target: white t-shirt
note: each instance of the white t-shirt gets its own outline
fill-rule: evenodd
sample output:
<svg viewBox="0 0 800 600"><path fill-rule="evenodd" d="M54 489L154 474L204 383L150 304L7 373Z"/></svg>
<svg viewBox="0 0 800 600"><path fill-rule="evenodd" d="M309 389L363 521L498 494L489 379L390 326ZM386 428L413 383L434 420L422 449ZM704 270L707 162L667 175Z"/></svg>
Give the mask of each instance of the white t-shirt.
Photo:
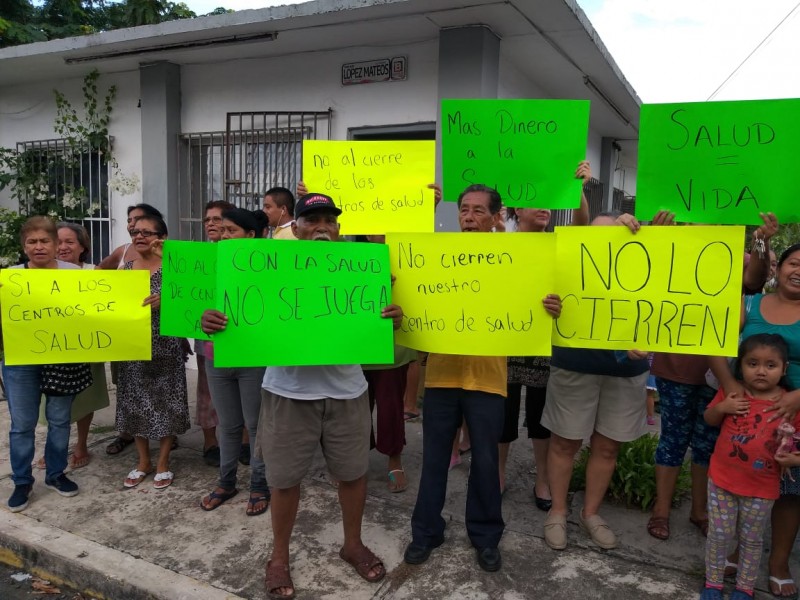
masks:
<svg viewBox="0 0 800 600"><path fill-rule="evenodd" d="M311 366L267 367L262 383L262 387L271 393L288 398L300 400L316 400L328 398L337 399L352 399L361 396L367 389L367 383L360 365L335 365L333 366Z"/></svg>

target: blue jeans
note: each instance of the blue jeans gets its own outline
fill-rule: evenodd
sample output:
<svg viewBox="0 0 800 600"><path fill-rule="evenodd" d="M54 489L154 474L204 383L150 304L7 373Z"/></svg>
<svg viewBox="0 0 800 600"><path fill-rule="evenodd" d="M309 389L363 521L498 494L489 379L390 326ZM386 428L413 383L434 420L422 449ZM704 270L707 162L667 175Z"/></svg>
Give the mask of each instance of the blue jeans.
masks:
<svg viewBox="0 0 800 600"><path fill-rule="evenodd" d="M418 495L412 518L412 540L416 545L430 546L443 536L446 522L441 515L445 500L449 465L454 437L464 418L469 430L471 445L471 466L469 475L465 519L467 532L473 546L479 549L497 547L504 529L502 516L498 464L498 443L503 429L505 405L503 397L497 394L451 388L426 388L423 403L423 462Z"/></svg>
<svg viewBox="0 0 800 600"><path fill-rule="evenodd" d="M13 473L12 478L16 485L33 484L32 465L35 449L35 433L42 394L40 390L41 366L37 365L21 366L10 366L4 365L2 369L11 420L11 426L9 435L10 449L10 459ZM63 474L67 464L71 409L74 395L67 396L46 396L45 414L48 425L45 449L46 479L51 480Z"/></svg>
<svg viewBox="0 0 800 600"><path fill-rule="evenodd" d="M242 432L245 427L249 433L251 446L255 445L261 404L261 386L264 374L265 367L245 368L218 368L213 365L213 360L206 358L206 371L212 402L219 418L216 434L220 450L220 470L219 487L228 490L236 488L238 463L242 440ZM269 494L264 462L251 452L250 473L250 491Z"/></svg>

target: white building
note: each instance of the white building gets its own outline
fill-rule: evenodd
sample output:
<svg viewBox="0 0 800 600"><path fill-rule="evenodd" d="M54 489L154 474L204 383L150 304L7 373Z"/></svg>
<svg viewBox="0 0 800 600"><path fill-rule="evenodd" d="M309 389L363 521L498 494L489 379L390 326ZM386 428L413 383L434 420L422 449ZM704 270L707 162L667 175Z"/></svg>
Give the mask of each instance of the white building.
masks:
<svg viewBox="0 0 800 600"><path fill-rule="evenodd" d="M125 241L125 206L144 200L164 210L173 238L198 236L202 207L207 200L224 198L253 207L265 189L276 184L293 188L300 175L301 138L342 139L434 139L440 98L562 98L591 100L590 131L587 152L595 177L602 181L602 206L610 206L615 187L635 195L635 165L640 101L574 0L432 0L316 0L304 3L166 23L9 48L0 50L0 146L27 148L23 143L57 138L53 125L56 112L53 89L59 89L77 109L82 106L82 79L95 68L100 72L100 98L109 84L118 87L110 125L114 156L124 174L138 174L141 190L126 196L114 194L93 225L94 236L111 231L111 247ZM390 63L404 79L346 86L344 78L354 74L344 65L379 60L372 72L378 79ZM438 229L455 229L455 207L445 204L436 216ZM101 198L106 179L95 177L92 193ZM9 192L0 192L0 202L11 207Z"/></svg>

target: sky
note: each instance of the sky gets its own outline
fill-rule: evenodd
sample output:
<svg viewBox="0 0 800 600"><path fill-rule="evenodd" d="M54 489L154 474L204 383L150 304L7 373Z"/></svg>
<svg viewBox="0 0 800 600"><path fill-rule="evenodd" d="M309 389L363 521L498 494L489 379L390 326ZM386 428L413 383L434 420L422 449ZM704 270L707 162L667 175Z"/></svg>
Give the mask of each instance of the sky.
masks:
<svg viewBox="0 0 800 600"><path fill-rule="evenodd" d="M795 9L793 13L721 89L713 99L724 100L800 97L800 71L794 59L800 55L800 0L578 0L612 56L644 103L705 101L786 15ZM239 10L294 3L286 0L184 0L198 14L209 12L218 6Z"/></svg>

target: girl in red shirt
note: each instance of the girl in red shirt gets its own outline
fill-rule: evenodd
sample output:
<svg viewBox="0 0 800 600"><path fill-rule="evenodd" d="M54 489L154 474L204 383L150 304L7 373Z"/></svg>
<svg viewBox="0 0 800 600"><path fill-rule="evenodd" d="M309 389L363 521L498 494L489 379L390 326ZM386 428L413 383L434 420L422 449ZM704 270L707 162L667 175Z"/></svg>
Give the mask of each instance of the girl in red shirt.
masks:
<svg viewBox="0 0 800 600"><path fill-rule="evenodd" d="M781 469L774 459L779 445L777 431L780 421L770 421L765 409L770 408L785 390L785 376L788 363L788 345L779 334L756 334L745 339L739 349L736 374L745 391L726 394L721 388L704 413L705 422L713 426L721 426L721 431L711 458L708 487L708 503L709 525L706 550L706 583L700 600L722 600L723 577L727 550L736 535L738 522L739 562L735 590L729 600L752 600L763 543L763 534L774 500L778 498ZM800 420L796 419L795 427L800 426Z"/></svg>

